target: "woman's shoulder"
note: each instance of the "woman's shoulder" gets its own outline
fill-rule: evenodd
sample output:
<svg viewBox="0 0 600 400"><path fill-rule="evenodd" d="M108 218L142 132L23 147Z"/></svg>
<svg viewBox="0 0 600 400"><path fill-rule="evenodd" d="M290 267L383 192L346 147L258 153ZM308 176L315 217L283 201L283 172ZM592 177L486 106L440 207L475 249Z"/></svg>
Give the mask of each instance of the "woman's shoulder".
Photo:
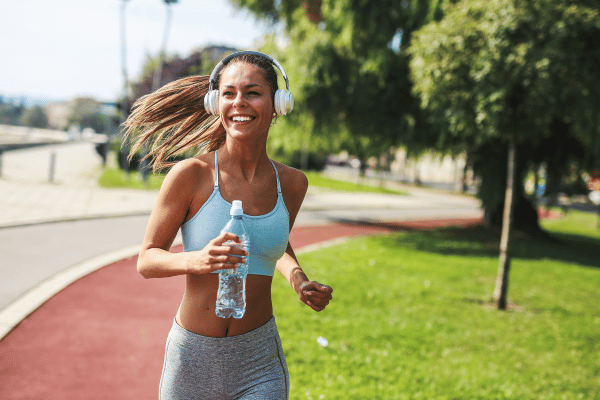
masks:
<svg viewBox="0 0 600 400"><path fill-rule="evenodd" d="M282 195L284 201L290 217L290 229L293 225L296 217L304 200L308 187L308 180L305 174L301 171L287 165L275 162L275 165L279 174L279 178L281 187Z"/></svg>
<svg viewBox="0 0 600 400"><path fill-rule="evenodd" d="M297 169L278 162L274 162L279 174L280 182L282 186L282 191L292 191L304 195L308 187L308 180L305 174L301 171Z"/></svg>
<svg viewBox="0 0 600 400"><path fill-rule="evenodd" d="M168 186L184 187L188 188L193 187L190 183L194 182L199 183L210 183L212 186L212 172L214 167L210 161L210 157L203 155L186 159L178 162L170 168L166 176L163 185L167 184Z"/></svg>
<svg viewBox="0 0 600 400"><path fill-rule="evenodd" d="M207 174L211 174L213 167L210 161L210 158L206 157L206 154L202 154L202 155L195 157L185 159L178 162L172 166L167 175L172 175L175 177L191 178L195 176L199 178L203 175Z"/></svg>

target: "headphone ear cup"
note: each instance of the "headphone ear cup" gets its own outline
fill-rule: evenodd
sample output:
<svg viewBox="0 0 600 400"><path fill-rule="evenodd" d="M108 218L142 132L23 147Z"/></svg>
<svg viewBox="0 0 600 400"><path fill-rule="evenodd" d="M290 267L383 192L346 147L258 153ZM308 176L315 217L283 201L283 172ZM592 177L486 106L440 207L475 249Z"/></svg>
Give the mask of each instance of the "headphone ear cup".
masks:
<svg viewBox="0 0 600 400"><path fill-rule="evenodd" d="M282 89L276 91L274 98L274 105L275 111L277 115L285 115L293 110L294 104L293 97L289 91Z"/></svg>
<svg viewBox="0 0 600 400"><path fill-rule="evenodd" d="M293 96L290 92L286 92L287 94L286 99L288 112L291 112L294 108L294 100Z"/></svg>
<svg viewBox="0 0 600 400"><path fill-rule="evenodd" d="M213 90L210 97L211 99L211 111L212 115L218 116L219 114L219 101L218 103L219 97L219 91L217 90Z"/></svg>
<svg viewBox="0 0 600 400"><path fill-rule="evenodd" d="M276 114L278 115L282 115L280 111L281 111L281 109L280 102L281 102L280 98L280 94L281 90L277 90L275 93L274 98L274 109Z"/></svg>
<svg viewBox="0 0 600 400"><path fill-rule="evenodd" d="M218 99L219 91L217 90L211 90L205 95L204 100L204 107L207 112L212 115L218 115Z"/></svg>

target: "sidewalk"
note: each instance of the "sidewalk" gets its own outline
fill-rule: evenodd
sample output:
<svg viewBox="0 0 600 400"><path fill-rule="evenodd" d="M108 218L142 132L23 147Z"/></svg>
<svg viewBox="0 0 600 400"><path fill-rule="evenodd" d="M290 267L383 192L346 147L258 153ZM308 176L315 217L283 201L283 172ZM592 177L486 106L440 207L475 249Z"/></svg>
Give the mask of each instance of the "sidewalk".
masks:
<svg viewBox="0 0 600 400"><path fill-rule="evenodd" d="M157 191L100 188L97 182L102 166L102 161L92 143L73 143L7 152L2 155L2 175L0 179L0 228L49 222L129 215L149 214L157 197ZM400 220L405 218L399 214L394 216L393 212L410 211L410 218L440 218L439 208L450 209L448 217L462 216L473 217L480 201L452 194L436 193L422 189L410 188L411 196L393 196L376 194L338 193L334 196L311 187L302 206L301 213L314 212L325 210L334 212L335 217L341 220L353 217L357 210L375 209L389 211L388 215L382 214L378 219ZM55 170L52 183L50 180L51 153L55 153ZM422 210L424 202L436 204L428 210ZM299 218L295 225L310 223Z"/></svg>
<svg viewBox="0 0 600 400"><path fill-rule="evenodd" d="M0 179L0 227L15 226L45 222L145 213L149 213L155 201L157 193L153 191L99 188L97 181L102 165L102 160L93 143L74 143L5 152L2 156L2 175ZM55 170L50 182L52 152L55 154Z"/></svg>

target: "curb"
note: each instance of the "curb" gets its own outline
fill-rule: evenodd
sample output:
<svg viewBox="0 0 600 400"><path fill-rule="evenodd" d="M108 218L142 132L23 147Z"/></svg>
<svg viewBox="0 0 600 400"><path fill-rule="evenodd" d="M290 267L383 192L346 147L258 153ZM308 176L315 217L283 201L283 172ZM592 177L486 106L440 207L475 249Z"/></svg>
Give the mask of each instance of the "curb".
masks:
<svg viewBox="0 0 600 400"><path fill-rule="evenodd" d="M138 254L141 245L134 245L95 257L73 266L55 275L36 287L30 290L26 293L10 304L0 312L0 341L9 333L23 320L53 296L69 285L89 274L103 267Z"/></svg>
<svg viewBox="0 0 600 400"><path fill-rule="evenodd" d="M138 216L150 215L152 210L143 210L141 211L135 211L123 213L99 214L95 214L83 216L50 218L10 223L0 223L0 230L12 228L33 226L37 225L80 221L85 220L107 219Z"/></svg>

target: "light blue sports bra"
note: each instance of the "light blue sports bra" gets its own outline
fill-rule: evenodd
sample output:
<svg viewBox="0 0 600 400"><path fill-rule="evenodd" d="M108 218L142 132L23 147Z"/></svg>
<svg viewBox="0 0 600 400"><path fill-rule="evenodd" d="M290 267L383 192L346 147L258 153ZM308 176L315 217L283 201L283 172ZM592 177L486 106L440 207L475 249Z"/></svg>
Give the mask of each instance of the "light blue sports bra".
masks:
<svg viewBox="0 0 600 400"><path fill-rule="evenodd" d="M273 276L276 263L286 250L289 238L289 214L282 197L280 182L277 170L271 160L276 173L278 198L275 207L267 214L256 216L243 214L243 219L249 232L250 240L249 254L247 261L249 268L248 274ZM184 251L195 251L203 249L210 241L219 235L222 229L230 219L231 204L222 197L219 188L218 160L217 151L215 151L215 175L213 192L194 217L182 224L181 229Z"/></svg>

